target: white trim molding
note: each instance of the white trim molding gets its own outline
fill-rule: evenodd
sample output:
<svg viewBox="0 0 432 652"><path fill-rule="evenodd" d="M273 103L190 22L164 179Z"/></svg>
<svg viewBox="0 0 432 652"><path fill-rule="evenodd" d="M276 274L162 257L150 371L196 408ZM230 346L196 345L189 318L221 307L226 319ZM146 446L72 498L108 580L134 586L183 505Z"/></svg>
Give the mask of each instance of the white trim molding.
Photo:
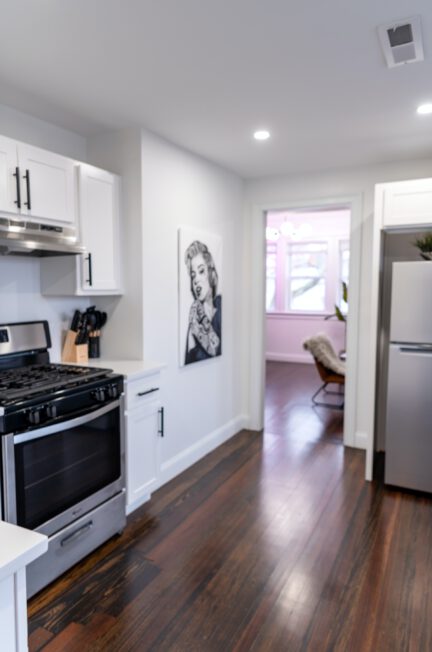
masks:
<svg viewBox="0 0 432 652"><path fill-rule="evenodd" d="M349 310L347 325L347 367L345 393L344 432L344 446L356 446L358 363L359 312L361 264L362 222L363 194L312 199L296 202L289 201L285 203L258 205L253 207L252 212L251 246L249 272L251 292L249 321L251 328L249 355L250 361L250 382L249 389L250 427L255 430L262 430L264 423L265 345L265 233L266 213L272 210L312 210L325 207L349 208L351 212L350 229L350 255Z"/></svg>
<svg viewBox="0 0 432 652"><path fill-rule="evenodd" d="M354 442L353 447L358 449L367 450L368 442L368 434L365 432L361 431L357 431L355 434Z"/></svg>
<svg viewBox="0 0 432 652"><path fill-rule="evenodd" d="M285 362L289 362L305 364L313 364L313 359L309 353L303 354L286 354L280 353L266 352L265 357L267 361Z"/></svg>

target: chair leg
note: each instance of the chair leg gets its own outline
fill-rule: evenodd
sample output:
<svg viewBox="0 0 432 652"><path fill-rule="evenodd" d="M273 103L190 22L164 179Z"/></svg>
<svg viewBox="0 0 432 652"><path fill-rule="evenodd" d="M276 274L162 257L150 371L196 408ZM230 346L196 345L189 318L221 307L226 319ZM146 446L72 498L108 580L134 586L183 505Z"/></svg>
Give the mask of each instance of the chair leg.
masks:
<svg viewBox="0 0 432 652"><path fill-rule="evenodd" d="M337 391L329 390L324 387L323 390L326 394L339 396L343 395L343 391L341 391L341 385L339 385L339 390Z"/></svg>
<svg viewBox="0 0 432 652"><path fill-rule="evenodd" d="M328 390L326 388L329 383L325 382L319 388L312 397L312 402L317 406L325 407L335 409L344 409L344 399L342 403L336 404L323 401L318 401L316 397L323 391L327 394L340 395L341 393Z"/></svg>

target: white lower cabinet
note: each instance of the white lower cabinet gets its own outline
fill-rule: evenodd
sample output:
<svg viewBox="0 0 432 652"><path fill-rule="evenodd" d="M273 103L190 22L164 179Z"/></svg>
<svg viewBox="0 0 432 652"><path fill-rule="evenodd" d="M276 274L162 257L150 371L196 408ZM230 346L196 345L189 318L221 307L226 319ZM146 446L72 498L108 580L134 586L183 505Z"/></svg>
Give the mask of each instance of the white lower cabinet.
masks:
<svg viewBox="0 0 432 652"><path fill-rule="evenodd" d="M148 500L153 490L157 488L161 451L161 442L164 434L163 409L160 399L159 374L125 383L126 404L125 419L126 449L126 508L128 514Z"/></svg>

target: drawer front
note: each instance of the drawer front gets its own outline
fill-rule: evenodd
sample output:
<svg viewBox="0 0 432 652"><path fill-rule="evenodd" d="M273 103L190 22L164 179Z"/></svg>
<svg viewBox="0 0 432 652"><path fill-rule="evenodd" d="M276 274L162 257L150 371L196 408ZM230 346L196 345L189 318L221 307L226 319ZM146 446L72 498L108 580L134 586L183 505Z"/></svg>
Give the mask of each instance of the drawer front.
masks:
<svg viewBox="0 0 432 652"><path fill-rule="evenodd" d="M49 539L48 551L27 566L27 596L29 598L111 537L123 530L126 524L125 507L125 493L123 489L123 491L76 521Z"/></svg>
<svg viewBox="0 0 432 652"><path fill-rule="evenodd" d="M160 374L154 374L140 379L125 383L125 407L126 411L139 408L140 406L144 406L149 400L159 400L160 392Z"/></svg>

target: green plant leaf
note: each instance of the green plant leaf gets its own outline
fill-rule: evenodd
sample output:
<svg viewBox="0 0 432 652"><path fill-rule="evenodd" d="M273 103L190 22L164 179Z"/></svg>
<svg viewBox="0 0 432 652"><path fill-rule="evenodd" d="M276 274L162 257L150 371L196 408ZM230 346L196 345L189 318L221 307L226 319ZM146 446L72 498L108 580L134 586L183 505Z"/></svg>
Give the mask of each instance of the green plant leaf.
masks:
<svg viewBox="0 0 432 652"><path fill-rule="evenodd" d="M341 321L345 322L346 320L345 315L341 312L340 308L336 305L335 306L335 313L338 320Z"/></svg>
<svg viewBox="0 0 432 652"><path fill-rule="evenodd" d="M343 287L342 293L343 301L346 303L348 303L348 287L346 282L342 282L342 289Z"/></svg>
<svg viewBox="0 0 432 652"><path fill-rule="evenodd" d="M417 247L420 251L425 252L431 252L432 250L432 232L428 232L423 235L423 236L418 238L414 241L413 246Z"/></svg>

